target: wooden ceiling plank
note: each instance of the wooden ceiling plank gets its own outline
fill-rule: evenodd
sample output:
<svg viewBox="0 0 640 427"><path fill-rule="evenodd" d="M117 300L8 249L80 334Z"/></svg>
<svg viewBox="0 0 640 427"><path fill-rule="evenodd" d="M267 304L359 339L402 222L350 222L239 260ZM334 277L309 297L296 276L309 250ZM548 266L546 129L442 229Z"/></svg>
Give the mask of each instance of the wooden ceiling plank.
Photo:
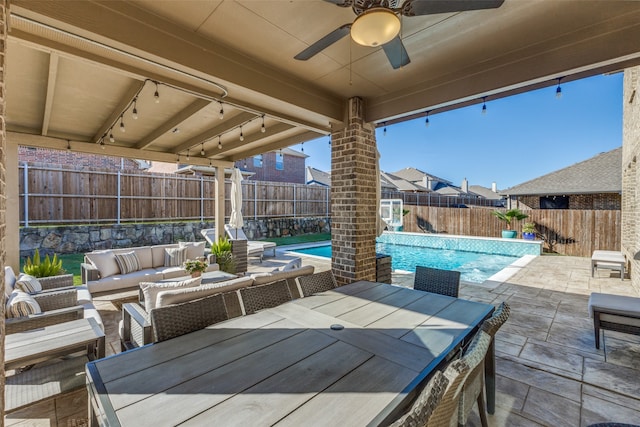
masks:
<svg viewBox="0 0 640 427"><path fill-rule="evenodd" d="M145 149L152 145L159 137L172 130L187 119L194 115L207 106L212 102L202 99L198 99L172 117L138 142L134 147L138 149Z"/></svg>
<svg viewBox="0 0 640 427"><path fill-rule="evenodd" d="M238 154L229 156L228 159L232 161L242 160L242 159L288 147L297 144L317 138L324 135L310 131L305 131L305 132L288 137L263 146L258 147L254 149L249 149Z"/></svg>
<svg viewBox="0 0 640 427"><path fill-rule="evenodd" d="M259 117L252 113L246 112L242 112L237 115L229 119L225 119L220 125L211 128L187 140L171 150L173 154L178 154L204 142L216 136L227 132L239 126L252 119Z"/></svg>
<svg viewBox="0 0 640 427"><path fill-rule="evenodd" d="M42 123L42 129L41 134L46 136L48 132L55 94L57 75L58 69L59 57L57 53L51 52L49 55L49 66L47 84L47 88L43 118Z"/></svg>
<svg viewBox="0 0 640 427"><path fill-rule="evenodd" d="M121 115L125 109L136 95L142 89L145 84L144 80L141 81L135 80L131 84L108 118L94 135L91 142L97 143Z"/></svg>

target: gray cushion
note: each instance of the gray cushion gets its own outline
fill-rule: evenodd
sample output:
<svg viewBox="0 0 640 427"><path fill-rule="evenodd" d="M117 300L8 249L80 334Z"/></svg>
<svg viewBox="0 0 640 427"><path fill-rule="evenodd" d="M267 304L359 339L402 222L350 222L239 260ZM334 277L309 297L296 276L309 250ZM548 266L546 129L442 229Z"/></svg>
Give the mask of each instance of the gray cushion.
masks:
<svg viewBox="0 0 640 427"><path fill-rule="evenodd" d="M158 281L164 278L162 274L152 269L144 269L124 275L116 275L88 282L87 286L91 293L100 292L104 292L114 290L134 287L138 286L141 281Z"/></svg>
<svg viewBox="0 0 640 427"><path fill-rule="evenodd" d="M610 314L615 314L623 316L640 317L640 298L634 297L615 295L600 293L592 293L588 304L590 316L592 318L594 309L600 309L597 311L603 311Z"/></svg>
<svg viewBox="0 0 640 427"><path fill-rule="evenodd" d="M16 278L15 274L13 270L10 266L5 266L4 271L5 269L5 295L7 299L10 296L14 289L15 281L16 283Z"/></svg>
<svg viewBox="0 0 640 427"><path fill-rule="evenodd" d="M204 257L205 243L204 241L202 242L179 242L179 247L187 247L186 255L186 259L195 260L195 259Z"/></svg>
<svg viewBox="0 0 640 427"><path fill-rule="evenodd" d="M191 278L181 281L159 283L149 282L141 282L140 286L143 292L145 303L145 309L149 311L157 306L157 300L158 294L162 291L172 290L200 286L201 282L201 277L196 278Z"/></svg>
<svg viewBox="0 0 640 427"><path fill-rule="evenodd" d="M168 305L181 303L201 298L219 293L233 291L250 286L255 282L249 277L244 277L231 280L213 283L191 288L162 291L157 294L156 307L163 307Z"/></svg>
<svg viewBox="0 0 640 427"><path fill-rule="evenodd" d="M120 274L120 270L115 259L113 251L109 250L107 251L103 251L93 252L85 254L85 256L89 262L95 266L98 270L101 278L104 278L118 274Z"/></svg>

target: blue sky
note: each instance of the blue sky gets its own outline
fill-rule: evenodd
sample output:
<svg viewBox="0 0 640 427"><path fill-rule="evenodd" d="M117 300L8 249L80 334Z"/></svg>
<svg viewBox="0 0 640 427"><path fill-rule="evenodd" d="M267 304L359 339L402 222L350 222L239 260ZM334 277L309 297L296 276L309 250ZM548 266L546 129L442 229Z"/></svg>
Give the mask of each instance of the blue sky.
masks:
<svg viewBox="0 0 640 427"><path fill-rule="evenodd" d="M481 104L430 116L430 126L425 128L424 118L389 126L385 137L381 128L377 129L378 148L381 154L381 170L390 173L410 166L449 180L458 186L465 176L471 185L482 185L488 187L495 181L500 189L508 188L592 157L599 153L609 151L622 145L622 95L623 73L611 74L561 84L563 96L558 100L555 96L555 86L523 94L488 102L486 115L481 114ZM304 144L304 151L309 157L306 164L328 172L331 168L331 159L327 136ZM299 144L291 148L301 150Z"/></svg>

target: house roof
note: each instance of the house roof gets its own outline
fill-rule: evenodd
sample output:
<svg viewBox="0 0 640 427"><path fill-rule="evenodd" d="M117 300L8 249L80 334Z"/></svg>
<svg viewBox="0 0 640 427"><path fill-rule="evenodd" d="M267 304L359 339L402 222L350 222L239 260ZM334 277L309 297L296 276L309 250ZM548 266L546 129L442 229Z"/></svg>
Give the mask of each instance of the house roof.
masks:
<svg viewBox="0 0 640 427"><path fill-rule="evenodd" d="M325 186L331 186L331 177L330 173L325 172L315 168L307 166L306 171L306 184L315 184Z"/></svg>
<svg viewBox="0 0 640 427"><path fill-rule="evenodd" d="M280 150L283 155L293 156L296 157L307 158L310 156L304 153L287 147L288 148L283 148Z"/></svg>
<svg viewBox="0 0 640 427"><path fill-rule="evenodd" d="M605 193L618 193L622 191L622 147L602 153L594 157L540 177L504 190L500 193L508 196L529 195L559 195Z"/></svg>
<svg viewBox="0 0 640 427"><path fill-rule="evenodd" d="M499 200L503 198L500 194L493 191L489 188L483 186L477 185L469 185L469 191L482 197L489 200Z"/></svg>
<svg viewBox="0 0 640 427"><path fill-rule="evenodd" d="M424 186L418 185L414 183L390 173L381 172L381 177L384 183L385 179L394 189L401 191L411 191L424 192L428 191Z"/></svg>
<svg viewBox="0 0 640 427"><path fill-rule="evenodd" d="M448 184L451 184L451 181L429 174L416 168L410 167L406 168L393 173L393 175L408 181L413 182L423 182L423 177L428 177L432 180Z"/></svg>

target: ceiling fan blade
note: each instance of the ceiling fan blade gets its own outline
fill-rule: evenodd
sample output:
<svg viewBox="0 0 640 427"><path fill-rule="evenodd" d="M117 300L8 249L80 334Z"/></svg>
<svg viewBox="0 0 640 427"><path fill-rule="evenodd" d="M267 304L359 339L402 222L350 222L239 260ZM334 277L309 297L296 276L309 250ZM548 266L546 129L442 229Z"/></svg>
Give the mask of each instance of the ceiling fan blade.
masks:
<svg viewBox="0 0 640 427"><path fill-rule="evenodd" d="M397 69L407 65L410 63L410 59L402 41L399 36L397 36L389 42L383 45L383 49L389 61L394 69Z"/></svg>
<svg viewBox="0 0 640 427"><path fill-rule="evenodd" d="M353 0L323 0L326 2L334 4L341 7L351 7L353 3Z"/></svg>
<svg viewBox="0 0 640 427"><path fill-rule="evenodd" d="M317 41L313 44L295 56L294 58L298 60L307 60L314 56L323 50L344 37L350 33L351 23L342 26L333 31Z"/></svg>
<svg viewBox="0 0 640 427"><path fill-rule="evenodd" d="M404 5L402 9L402 14L406 16L415 16L466 11L497 8L504 4L504 0L408 0Z"/></svg>

